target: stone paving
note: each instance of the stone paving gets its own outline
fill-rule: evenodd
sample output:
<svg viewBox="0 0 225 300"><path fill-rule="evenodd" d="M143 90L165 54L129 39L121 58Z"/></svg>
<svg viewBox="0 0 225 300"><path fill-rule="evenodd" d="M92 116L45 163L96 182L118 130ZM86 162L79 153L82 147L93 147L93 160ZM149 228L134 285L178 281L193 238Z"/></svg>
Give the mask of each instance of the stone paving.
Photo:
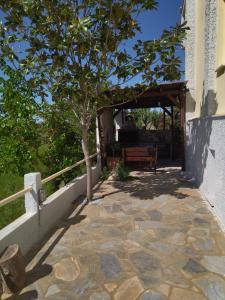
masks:
<svg viewBox="0 0 225 300"><path fill-rule="evenodd" d="M86 206L81 204L74 206L73 211L46 240L42 247L35 249L30 255L31 259L27 267L28 280L26 288L18 295L9 299L48 299L117 300L162 300L166 299L175 300L220 300L225 299L225 238L218 225L216 220L199 194L198 190L194 189L189 182L182 180L177 169L163 169L155 175L144 172L136 172L132 174L136 176L133 180L125 182L118 182L109 180L99 185L94 196L101 197Z"/></svg>

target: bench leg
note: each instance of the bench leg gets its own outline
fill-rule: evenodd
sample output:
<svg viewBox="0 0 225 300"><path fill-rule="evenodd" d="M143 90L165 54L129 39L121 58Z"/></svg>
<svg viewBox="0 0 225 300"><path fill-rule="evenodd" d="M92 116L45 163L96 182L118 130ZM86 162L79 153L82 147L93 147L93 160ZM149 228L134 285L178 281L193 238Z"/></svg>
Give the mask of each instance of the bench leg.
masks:
<svg viewBox="0 0 225 300"><path fill-rule="evenodd" d="M154 173L156 176L156 166L157 168L156 163L155 161L154 168Z"/></svg>

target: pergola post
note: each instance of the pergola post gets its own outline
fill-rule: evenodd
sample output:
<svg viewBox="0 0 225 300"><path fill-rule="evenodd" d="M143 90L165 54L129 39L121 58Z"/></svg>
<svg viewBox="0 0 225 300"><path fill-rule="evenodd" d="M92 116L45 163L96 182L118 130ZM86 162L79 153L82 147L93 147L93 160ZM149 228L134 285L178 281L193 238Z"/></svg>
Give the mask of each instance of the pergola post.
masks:
<svg viewBox="0 0 225 300"><path fill-rule="evenodd" d="M165 130L166 125L166 121L165 110L163 110L163 130Z"/></svg>
<svg viewBox="0 0 225 300"><path fill-rule="evenodd" d="M182 95L179 95L180 107L180 119L181 125L180 123L181 128L181 132L182 148L183 159L182 164L182 171L185 171L185 152L186 134L186 98L184 94L180 94Z"/></svg>
<svg viewBox="0 0 225 300"><path fill-rule="evenodd" d="M101 167L102 169L105 164L104 151L104 138L103 129L102 127L100 114L98 112L97 117L98 130L99 138L99 145L100 149L101 163Z"/></svg>
<svg viewBox="0 0 225 300"><path fill-rule="evenodd" d="M171 138L172 136L171 145L171 160L175 159L174 158L174 109L172 104L171 107L171 133L172 131Z"/></svg>

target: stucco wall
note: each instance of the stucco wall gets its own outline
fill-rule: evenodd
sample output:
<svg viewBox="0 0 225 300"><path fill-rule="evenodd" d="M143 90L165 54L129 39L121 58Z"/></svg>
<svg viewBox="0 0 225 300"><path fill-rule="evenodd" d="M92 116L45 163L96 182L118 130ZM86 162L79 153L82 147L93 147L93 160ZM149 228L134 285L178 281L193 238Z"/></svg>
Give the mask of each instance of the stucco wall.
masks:
<svg viewBox="0 0 225 300"><path fill-rule="evenodd" d="M77 178L47 198L40 210L39 213L27 213L20 217L16 220L1 230L0 231L0 253L9 245L16 243L20 246L22 253L25 254L40 241L41 241L46 234L57 225L57 224L65 215L72 207L72 202L78 198L78 197L86 192L86 175ZM100 173L100 162L97 166L92 168L93 180L93 184L96 184L98 181Z"/></svg>
<svg viewBox="0 0 225 300"><path fill-rule="evenodd" d="M187 126L187 132L188 136L187 140L186 157L186 171L190 177L194 177L197 185L198 185L202 194L213 206L216 214L225 227L225 116L221 117L217 116L202 118L198 118L188 121Z"/></svg>
<svg viewBox="0 0 225 300"><path fill-rule="evenodd" d="M187 101L186 148L186 170L190 177L194 177L199 188L204 197L214 206L214 211L225 228L225 115L222 115L225 101L225 75L218 77L216 71L218 47L217 39L218 29L218 5L220 0L187 0L186 12L186 16L190 29L185 43L186 59L186 78L188 82L187 86L190 92L187 97ZM199 27L199 22L204 21L205 18L205 27ZM197 107L202 96L199 113ZM198 45L202 46L198 52ZM202 16L202 20L198 19Z"/></svg>

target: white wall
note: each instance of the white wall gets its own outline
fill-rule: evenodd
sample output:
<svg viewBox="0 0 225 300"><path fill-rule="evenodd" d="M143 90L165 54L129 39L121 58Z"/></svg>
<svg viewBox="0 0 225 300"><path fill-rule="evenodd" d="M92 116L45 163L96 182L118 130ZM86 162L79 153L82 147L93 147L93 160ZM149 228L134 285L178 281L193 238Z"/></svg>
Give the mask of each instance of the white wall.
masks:
<svg viewBox="0 0 225 300"><path fill-rule="evenodd" d="M54 228L58 222L63 218L70 209L73 201L77 199L81 195L86 193L86 175L77 178L47 198L40 210L37 212L32 213L32 212L25 214L4 228L0 232L0 253L9 245L16 243L20 246L22 253L25 254L34 246L43 239L44 235ZM94 185L98 182L100 174L100 165L98 162L97 166L92 168L93 174L93 183Z"/></svg>
<svg viewBox="0 0 225 300"><path fill-rule="evenodd" d="M192 119L187 122L187 137L186 160L186 171L190 177L194 177L197 185L199 187L202 194L214 207L215 213L225 228L225 116L207 116L209 117Z"/></svg>
<svg viewBox="0 0 225 300"><path fill-rule="evenodd" d="M190 29L187 34L187 38L185 44L185 68L186 78L188 82L187 86L189 90L187 97L187 106L186 117L187 121L186 128L186 170L189 176L195 178L196 183L202 194L212 205L215 213L225 229L225 115L221 115L218 109L221 103L225 103L224 94L219 92L217 89L216 81L218 81L216 70L216 58L218 45L217 40L218 8L218 0L206 0L202 1L190 0L186 0L186 18Z"/></svg>

